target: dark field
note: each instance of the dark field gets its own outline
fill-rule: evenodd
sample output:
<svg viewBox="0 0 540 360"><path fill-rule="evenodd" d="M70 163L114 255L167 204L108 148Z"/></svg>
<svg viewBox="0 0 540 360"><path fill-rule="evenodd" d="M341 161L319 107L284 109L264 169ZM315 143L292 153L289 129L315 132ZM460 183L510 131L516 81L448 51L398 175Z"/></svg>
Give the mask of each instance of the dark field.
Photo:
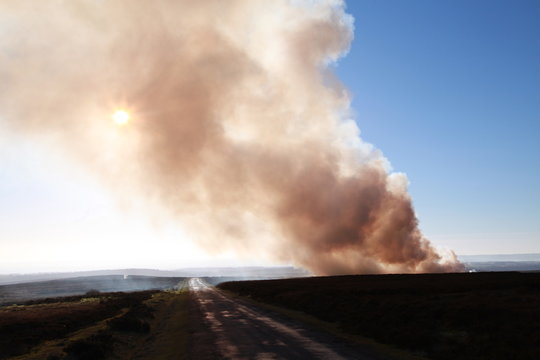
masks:
<svg viewBox="0 0 540 360"><path fill-rule="evenodd" d="M112 345L112 339L111 330L116 330L140 332L148 331L148 325L144 319L152 316L150 309L142 302L150 298L159 291L146 291L130 293L105 293L54 299L50 298L43 302L38 302L21 306L10 306L0 307L0 359L27 353L33 347L45 341L62 338L75 331L94 325L103 320L110 319L102 329L81 340L66 342L63 347L65 354L75 355L85 352L96 355L92 358L99 358L107 353Z"/></svg>
<svg viewBox="0 0 540 360"><path fill-rule="evenodd" d="M89 291L110 292L116 291L117 292L137 291L172 288L184 279L180 277L129 276L125 278L121 275L109 275L107 276L98 276L82 277L26 283L5 285L0 286L0 305L12 304L50 297L81 295Z"/></svg>
<svg viewBox="0 0 540 360"><path fill-rule="evenodd" d="M231 282L220 284L220 288L270 304L303 312L324 321L336 324L345 333L369 337L381 343L393 345L433 359L540 359L540 273L462 273L456 274L388 275L345 276L256 281Z"/></svg>
<svg viewBox="0 0 540 360"><path fill-rule="evenodd" d="M131 358L135 353L141 359L152 359L166 352L185 350L185 346L177 346L172 351L167 345L161 348L157 346L173 335L177 340L187 337L185 327L168 332L164 336L161 329L173 321L181 324L185 314L186 291L184 289L184 278L134 276L93 276L85 277L0 286L0 298L4 304L0 306L0 360L15 357L19 360L41 359L45 360L80 359ZM79 295L63 296L71 294Z"/></svg>

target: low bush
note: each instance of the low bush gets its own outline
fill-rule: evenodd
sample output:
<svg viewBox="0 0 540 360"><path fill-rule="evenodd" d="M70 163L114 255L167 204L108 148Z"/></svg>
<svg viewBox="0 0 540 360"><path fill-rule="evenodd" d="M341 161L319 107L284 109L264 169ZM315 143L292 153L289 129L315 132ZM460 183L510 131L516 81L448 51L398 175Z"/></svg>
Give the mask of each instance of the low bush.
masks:
<svg viewBox="0 0 540 360"><path fill-rule="evenodd" d="M122 316L108 321L108 326L113 330L117 331L134 332L145 333L149 332L150 328L149 324L147 322L127 313Z"/></svg>
<svg viewBox="0 0 540 360"><path fill-rule="evenodd" d="M102 293L101 292L97 290L93 289L88 291L85 293L85 296L93 297L98 296Z"/></svg>
<svg viewBox="0 0 540 360"><path fill-rule="evenodd" d="M64 350L67 354L68 358L72 358L78 360L91 360L102 359L111 352L113 346L114 340L110 333L103 331L87 338L72 342L66 346Z"/></svg>

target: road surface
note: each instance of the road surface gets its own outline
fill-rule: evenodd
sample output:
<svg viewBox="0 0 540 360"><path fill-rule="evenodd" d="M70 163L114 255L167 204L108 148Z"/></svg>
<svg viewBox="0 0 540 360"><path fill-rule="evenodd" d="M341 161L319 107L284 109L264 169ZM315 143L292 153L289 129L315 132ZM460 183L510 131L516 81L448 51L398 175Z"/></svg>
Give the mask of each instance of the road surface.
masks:
<svg viewBox="0 0 540 360"><path fill-rule="evenodd" d="M328 335L324 335L305 328L298 324L280 318L276 315L255 307L251 304L228 296L198 278L192 278L189 282L189 286L192 293L193 316L199 318L199 324L192 332L191 357L195 359L253 359L257 360L276 359L329 359L333 360L348 359L370 360L379 359L368 355L363 351L340 342Z"/></svg>

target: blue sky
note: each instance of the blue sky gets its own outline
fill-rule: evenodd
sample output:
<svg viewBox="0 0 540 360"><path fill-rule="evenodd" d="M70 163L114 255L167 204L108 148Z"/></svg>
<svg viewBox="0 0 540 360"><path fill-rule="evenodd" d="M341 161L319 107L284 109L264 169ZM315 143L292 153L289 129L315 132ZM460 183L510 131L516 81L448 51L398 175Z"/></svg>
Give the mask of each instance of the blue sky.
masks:
<svg viewBox="0 0 540 360"><path fill-rule="evenodd" d="M540 20L540 1L443 1L415 0L407 1L348 1L348 10L355 18L355 38L350 53L338 63L337 73L353 94L353 108L364 139L382 150L391 162L395 171L406 172L411 183L410 188L422 229L436 244L451 247L461 254L540 252Z"/></svg>

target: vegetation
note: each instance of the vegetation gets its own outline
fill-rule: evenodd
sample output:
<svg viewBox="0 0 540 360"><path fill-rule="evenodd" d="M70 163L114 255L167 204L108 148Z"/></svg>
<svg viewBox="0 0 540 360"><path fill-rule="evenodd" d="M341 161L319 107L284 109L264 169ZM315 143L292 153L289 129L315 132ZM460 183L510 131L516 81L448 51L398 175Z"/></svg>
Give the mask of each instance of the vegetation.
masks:
<svg viewBox="0 0 540 360"><path fill-rule="evenodd" d="M177 360L188 359L188 340L190 335L189 320L189 293L187 289L173 292L162 292L152 299L153 305L156 309L154 313L155 317L151 324L152 329L145 342L141 342L140 346L136 349L137 359L160 360ZM120 358L131 358L127 356L120 356Z"/></svg>
<svg viewBox="0 0 540 360"><path fill-rule="evenodd" d="M147 359L186 359L188 340L187 313L188 292L183 290L167 291L151 290L127 293L120 292L108 293L89 291L86 295L34 300L25 304L0 307L0 359L12 358L18 360L38 359L55 360L116 359L130 358Z"/></svg>
<svg viewBox="0 0 540 360"><path fill-rule="evenodd" d="M113 330L120 331L127 331L143 333L148 333L150 330L150 326L146 319L153 318L152 310L145 304L141 303L131 307L127 312L120 316L116 317L112 319L107 322L109 327Z"/></svg>
<svg viewBox="0 0 540 360"><path fill-rule="evenodd" d="M68 357L80 360L90 360L103 359L112 351L114 339L110 332L105 331L101 331L96 334L90 336L70 343L66 346L64 350Z"/></svg>
<svg viewBox="0 0 540 360"><path fill-rule="evenodd" d="M369 337L379 342L394 345L434 359L540 359L540 273L463 273L459 274L386 275L323 277L276 280L232 282L220 284L220 288L270 304L302 312L321 320L332 323L343 332Z"/></svg>
<svg viewBox="0 0 540 360"><path fill-rule="evenodd" d="M27 305L16 305L0 308L0 359L26 353L34 346L44 341L61 338L74 331L87 327L105 319L111 318L130 308L137 308L144 300L148 299L158 291L146 291L130 293L101 293L98 298L91 298L90 302L86 296L53 299L51 298L45 299L42 304L35 301ZM81 345L74 345L72 350L76 352Z"/></svg>
<svg viewBox="0 0 540 360"><path fill-rule="evenodd" d="M11 284L7 285L0 285L0 305L6 305L26 303L30 300L35 300L39 303L42 303L44 298L52 298L78 296L85 294L88 296L96 296L103 292L162 290L172 288L186 278L172 277L130 276L126 277L119 275L107 275L105 276L93 276L24 283Z"/></svg>

